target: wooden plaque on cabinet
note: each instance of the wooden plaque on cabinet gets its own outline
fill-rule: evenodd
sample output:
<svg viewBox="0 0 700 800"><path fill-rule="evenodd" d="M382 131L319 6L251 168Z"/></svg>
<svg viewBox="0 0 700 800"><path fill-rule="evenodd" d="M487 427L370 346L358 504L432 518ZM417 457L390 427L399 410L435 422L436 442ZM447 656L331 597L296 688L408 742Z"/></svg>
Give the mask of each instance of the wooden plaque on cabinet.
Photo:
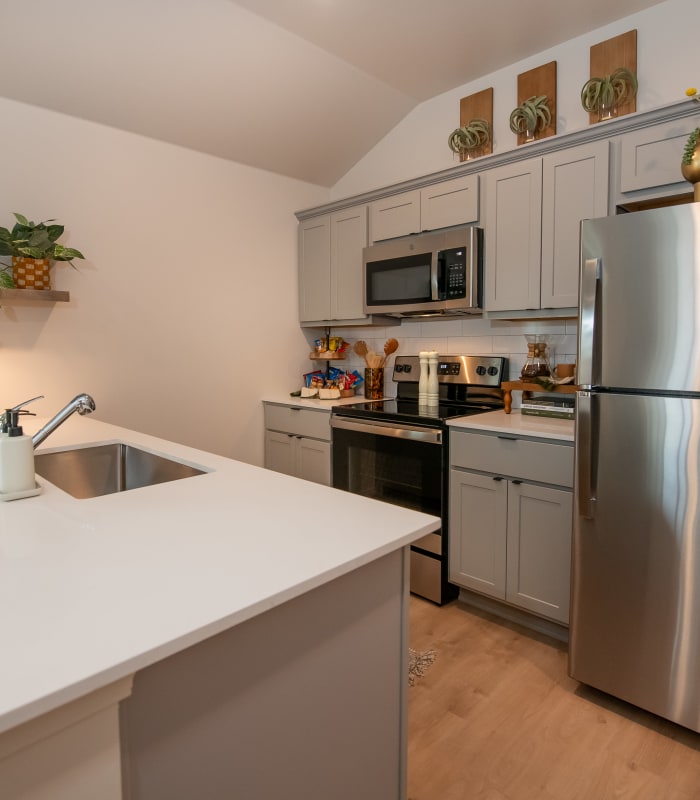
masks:
<svg viewBox="0 0 700 800"><path fill-rule="evenodd" d="M483 119L488 122L493 136L493 87L486 89L460 99L460 127L466 126L474 119ZM493 144L490 140L481 150L481 155L487 155L493 153ZM462 153L460 156L460 161L468 160L466 154Z"/></svg>
<svg viewBox="0 0 700 800"><path fill-rule="evenodd" d="M590 50L590 77L604 77L610 74L618 68L626 68L636 75L637 71L637 30L635 29L592 46ZM617 116L622 116L636 111L636 95L617 108ZM598 122L598 113L590 113L589 118L590 125Z"/></svg>
<svg viewBox="0 0 700 800"><path fill-rule="evenodd" d="M546 95L548 99L548 105L551 112L551 121L548 127L536 133L536 139L546 138L556 134L556 118L557 114L556 101L557 69L555 60L546 64L518 75L517 100L517 106L532 96ZM525 134L518 134L518 145L525 143Z"/></svg>

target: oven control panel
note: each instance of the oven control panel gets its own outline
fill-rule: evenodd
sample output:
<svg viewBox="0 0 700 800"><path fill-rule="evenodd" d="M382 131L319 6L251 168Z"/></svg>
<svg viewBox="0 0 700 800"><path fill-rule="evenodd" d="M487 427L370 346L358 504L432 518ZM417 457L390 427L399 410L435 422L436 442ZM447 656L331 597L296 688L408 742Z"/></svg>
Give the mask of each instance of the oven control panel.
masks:
<svg viewBox="0 0 700 800"><path fill-rule="evenodd" d="M499 388L503 379L506 365L506 358L498 356L458 355L439 355L437 361L438 366L437 370L439 382L494 387ZM395 358L393 373L393 379L399 383L418 382L420 375L420 361L418 356L400 355Z"/></svg>

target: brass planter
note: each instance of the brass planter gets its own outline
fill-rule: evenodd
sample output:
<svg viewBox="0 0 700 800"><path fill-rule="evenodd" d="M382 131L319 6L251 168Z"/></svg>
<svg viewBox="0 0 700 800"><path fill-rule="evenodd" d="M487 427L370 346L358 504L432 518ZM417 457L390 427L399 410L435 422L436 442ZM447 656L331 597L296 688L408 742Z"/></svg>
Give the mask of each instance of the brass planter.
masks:
<svg viewBox="0 0 700 800"><path fill-rule="evenodd" d="M12 274L14 283L17 288L24 289L47 290L51 290L50 267L50 259L37 259L29 257L22 257L12 256Z"/></svg>
<svg viewBox="0 0 700 800"><path fill-rule="evenodd" d="M700 142L695 146L690 164L681 163L681 171L684 179L694 185L694 200L700 203Z"/></svg>

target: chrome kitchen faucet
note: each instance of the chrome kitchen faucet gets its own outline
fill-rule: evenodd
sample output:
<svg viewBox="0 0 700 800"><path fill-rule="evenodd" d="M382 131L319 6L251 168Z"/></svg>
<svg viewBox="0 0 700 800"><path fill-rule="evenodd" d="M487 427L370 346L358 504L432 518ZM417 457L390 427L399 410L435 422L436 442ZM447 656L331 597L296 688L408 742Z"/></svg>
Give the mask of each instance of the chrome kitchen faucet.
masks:
<svg viewBox="0 0 700 800"><path fill-rule="evenodd" d="M32 437L32 442L35 449L43 441L76 411L81 415L86 415L92 413L96 407L94 400L89 394L84 393L78 395L63 408Z"/></svg>

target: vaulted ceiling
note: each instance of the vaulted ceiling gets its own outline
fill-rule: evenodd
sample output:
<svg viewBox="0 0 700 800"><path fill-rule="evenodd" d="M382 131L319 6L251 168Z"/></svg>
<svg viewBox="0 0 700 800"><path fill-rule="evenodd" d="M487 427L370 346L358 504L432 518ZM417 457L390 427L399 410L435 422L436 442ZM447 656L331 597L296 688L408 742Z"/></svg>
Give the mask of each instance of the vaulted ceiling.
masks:
<svg viewBox="0 0 700 800"><path fill-rule="evenodd" d="M581 34L655 4L661 0L487 0L217 0L33 0L26 2L0 0L2 39L0 51L0 95L325 186L331 186L420 102Z"/></svg>

